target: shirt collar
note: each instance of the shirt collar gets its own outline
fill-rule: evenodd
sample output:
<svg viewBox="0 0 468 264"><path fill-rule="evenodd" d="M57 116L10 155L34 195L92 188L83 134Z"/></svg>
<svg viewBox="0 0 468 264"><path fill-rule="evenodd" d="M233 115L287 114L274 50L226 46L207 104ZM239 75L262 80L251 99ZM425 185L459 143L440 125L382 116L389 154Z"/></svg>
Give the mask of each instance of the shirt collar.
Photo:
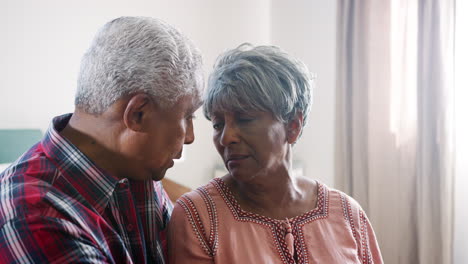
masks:
<svg viewBox="0 0 468 264"><path fill-rule="evenodd" d="M102 215L119 181L117 178L107 173L96 165L75 146L72 143L58 133L68 124L72 114L66 114L54 118L45 135L41 142L43 148L46 155L57 167L65 178L79 193L92 206Z"/></svg>

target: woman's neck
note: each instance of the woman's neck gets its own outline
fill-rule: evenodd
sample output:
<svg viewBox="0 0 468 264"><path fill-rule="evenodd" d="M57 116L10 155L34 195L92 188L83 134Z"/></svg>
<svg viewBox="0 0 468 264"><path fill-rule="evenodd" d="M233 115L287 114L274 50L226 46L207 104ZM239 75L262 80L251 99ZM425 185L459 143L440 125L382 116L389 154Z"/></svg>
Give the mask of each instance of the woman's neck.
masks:
<svg viewBox="0 0 468 264"><path fill-rule="evenodd" d="M228 174L224 179L227 185L231 190L243 210L255 213L276 219L292 218L315 208L316 204L316 185L315 181L309 180L299 175L294 175L291 169L284 169L277 172L255 177L249 182L242 182L237 180Z"/></svg>

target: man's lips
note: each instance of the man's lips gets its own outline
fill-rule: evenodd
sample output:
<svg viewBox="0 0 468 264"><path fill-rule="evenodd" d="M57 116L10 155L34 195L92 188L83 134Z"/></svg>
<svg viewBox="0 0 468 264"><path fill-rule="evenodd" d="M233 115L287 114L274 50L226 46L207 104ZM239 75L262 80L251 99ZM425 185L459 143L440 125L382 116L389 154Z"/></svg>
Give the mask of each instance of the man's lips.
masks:
<svg viewBox="0 0 468 264"><path fill-rule="evenodd" d="M172 159L171 160L170 165L169 163L169 168L174 166L175 160L179 160L182 156L182 152L179 153L179 154Z"/></svg>
<svg viewBox="0 0 468 264"><path fill-rule="evenodd" d="M182 156L182 151L178 153L178 155L173 159L180 159Z"/></svg>

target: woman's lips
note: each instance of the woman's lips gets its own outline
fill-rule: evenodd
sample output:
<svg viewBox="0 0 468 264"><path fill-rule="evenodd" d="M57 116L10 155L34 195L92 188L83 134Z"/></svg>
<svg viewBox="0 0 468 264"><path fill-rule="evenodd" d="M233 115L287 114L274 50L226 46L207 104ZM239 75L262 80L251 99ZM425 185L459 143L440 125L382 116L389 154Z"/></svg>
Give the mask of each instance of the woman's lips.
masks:
<svg viewBox="0 0 468 264"><path fill-rule="evenodd" d="M229 156L226 163L228 167L233 166L240 165L243 161L249 157L248 155L232 155L230 156Z"/></svg>

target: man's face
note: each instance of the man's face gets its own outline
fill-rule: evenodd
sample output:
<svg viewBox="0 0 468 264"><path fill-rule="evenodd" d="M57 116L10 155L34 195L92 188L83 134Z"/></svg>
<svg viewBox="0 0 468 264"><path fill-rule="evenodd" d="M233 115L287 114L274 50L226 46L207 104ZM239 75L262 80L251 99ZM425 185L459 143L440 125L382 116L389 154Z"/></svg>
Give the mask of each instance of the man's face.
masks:
<svg viewBox="0 0 468 264"><path fill-rule="evenodd" d="M198 97L192 96L181 96L172 107L164 108L152 102L151 110L148 114L148 121L143 132L139 133L133 145L137 153L134 153L138 166L137 170L142 171L141 175L148 175L143 178L150 176L153 180L160 180L165 176L166 170L174 165L173 159L178 159L181 157L184 144L191 144L194 140L193 122L192 121L194 112L199 108L200 104Z"/></svg>

